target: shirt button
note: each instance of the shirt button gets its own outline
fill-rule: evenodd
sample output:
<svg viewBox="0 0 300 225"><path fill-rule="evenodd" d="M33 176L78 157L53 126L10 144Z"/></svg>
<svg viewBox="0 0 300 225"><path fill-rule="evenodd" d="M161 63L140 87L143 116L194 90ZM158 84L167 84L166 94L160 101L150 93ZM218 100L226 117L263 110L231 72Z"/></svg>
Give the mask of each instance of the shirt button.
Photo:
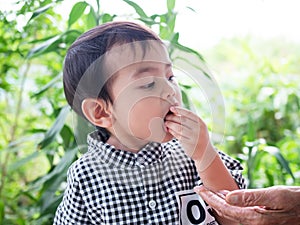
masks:
<svg viewBox="0 0 300 225"><path fill-rule="evenodd" d="M156 207L156 202L154 200L150 200L149 202L149 206L152 210L153 209Z"/></svg>
<svg viewBox="0 0 300 225"><path fill-rule="evenodd" d="M138 157L137 160L137 161L139 164L143 164L145 161L146 160L142 157Z"/></svg>

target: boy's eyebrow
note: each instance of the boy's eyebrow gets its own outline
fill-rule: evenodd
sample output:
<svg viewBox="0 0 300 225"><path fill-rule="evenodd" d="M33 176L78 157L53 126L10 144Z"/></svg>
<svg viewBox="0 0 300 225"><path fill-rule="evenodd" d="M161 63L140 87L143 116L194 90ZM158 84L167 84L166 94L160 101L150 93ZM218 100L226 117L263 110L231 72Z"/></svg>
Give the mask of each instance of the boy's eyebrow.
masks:
<svg viewBox="0 0 300 225"><path fill-rule="evenodd" d="M159 70L156 66L150 65L144 65L146 66L142 66L135 71L132 76L134 78L136 78L140 76L144 73L149 72L155 72ZM168 69L172 67L172 63L164 63L165 65L165 69Z"/></svg>

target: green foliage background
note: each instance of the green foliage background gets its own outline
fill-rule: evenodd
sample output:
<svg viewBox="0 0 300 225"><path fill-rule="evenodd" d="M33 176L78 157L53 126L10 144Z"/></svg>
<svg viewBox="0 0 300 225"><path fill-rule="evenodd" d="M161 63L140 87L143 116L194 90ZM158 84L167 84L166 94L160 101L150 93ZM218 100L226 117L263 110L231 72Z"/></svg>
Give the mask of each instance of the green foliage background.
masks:
<svg viewBox="0 0 300 225"><path fill-rule="evenodd" d="M0 224L39 224L52 224L53 215L63 193L67 170L70 164L82 154L78 149L70 121L70 111L64 98L61 79L63 60L68 46L82 33L88 29L102 23L120 18L121 15L115 15L102 11L101 1L95 0L94 5L83 1L74 2L71 11L66 20L57 10L61 5L62 1L38 0L19 1L13 12L0 11L0 133ZM222 41L209 52L203 53L216 72L225 101L226 111L226 124L225 141L215 144L222 150L241 160L245 168L245 175L249 181L249 187L262 187L279 184L300 185L300 90L298 86L300 71L300 50L298 45L280 40L270 40L266 42L249 37ZM170 56L176 49L193 56L201 65L205 61L200 53L180 43L180 32L176 32L176 21L175 0L166 0L165 14L147 15L144 9L135 2L127 0L119 1L133 8L135 14L123 15L128 19L143 22L159 33L160 37L170 43ZM193 85L183 85L183 96L190 96L190 101L185 97L185 103L188 107L191 101L203 117L209 117L206 106L201 103Z"/></svg>

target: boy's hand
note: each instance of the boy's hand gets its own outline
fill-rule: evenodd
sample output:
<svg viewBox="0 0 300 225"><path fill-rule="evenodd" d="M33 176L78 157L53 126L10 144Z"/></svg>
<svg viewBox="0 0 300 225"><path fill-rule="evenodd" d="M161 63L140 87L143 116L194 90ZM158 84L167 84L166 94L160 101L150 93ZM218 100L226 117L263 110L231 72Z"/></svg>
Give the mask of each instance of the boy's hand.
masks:
<svg viewBox="0 0 300 225"><path fill-rule="evenodd" d="M195 160L202 160L202 157L207 155L208 151L215 151L211 144L207 127L205 123L197 115L190 111L186 109L179 107L171 107L170 109L173 114L167 115L165 125L168 131L176 138L180 141L186 153L190 157Z"/></svg>

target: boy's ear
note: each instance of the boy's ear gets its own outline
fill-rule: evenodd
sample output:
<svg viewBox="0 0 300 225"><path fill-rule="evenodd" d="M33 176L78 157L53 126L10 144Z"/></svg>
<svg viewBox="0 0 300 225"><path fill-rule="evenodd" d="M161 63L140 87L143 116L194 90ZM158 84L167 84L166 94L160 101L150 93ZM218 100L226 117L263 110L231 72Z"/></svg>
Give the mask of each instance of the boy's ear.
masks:
<svg viewBox="0 0 300 225"><path fill-rule="evenodd" d="M82 111L85 117L94 125L105 128L108 128L112 126L112 118L110 109L109 104L108 104L102 99L86 98L88 99L84 99L81 105Z"/></svg>

